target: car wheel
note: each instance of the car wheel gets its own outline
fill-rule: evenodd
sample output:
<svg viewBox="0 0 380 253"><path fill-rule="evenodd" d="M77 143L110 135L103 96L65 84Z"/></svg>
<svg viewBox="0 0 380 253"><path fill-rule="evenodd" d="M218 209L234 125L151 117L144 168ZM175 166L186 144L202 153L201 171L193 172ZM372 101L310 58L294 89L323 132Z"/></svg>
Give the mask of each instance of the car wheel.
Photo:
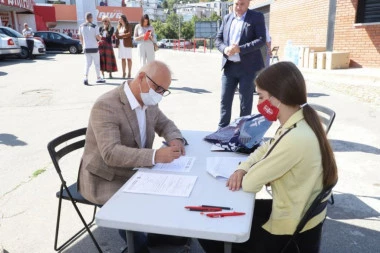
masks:
<svg viewBox="0 0 380 253"><path fill-rule="evenodd" d="M28 57L29 53L29 52L28 48L24 47L21 47L21 51L19 55L19 58L24 59L26 59Z"/></svg>
<svg viewBox="0 0 380 253"><path fill-rule="evenodd" d="M77 47L75 46L70 46L69 48L69 52L72 54L76 54L78 51Z"/></svg>

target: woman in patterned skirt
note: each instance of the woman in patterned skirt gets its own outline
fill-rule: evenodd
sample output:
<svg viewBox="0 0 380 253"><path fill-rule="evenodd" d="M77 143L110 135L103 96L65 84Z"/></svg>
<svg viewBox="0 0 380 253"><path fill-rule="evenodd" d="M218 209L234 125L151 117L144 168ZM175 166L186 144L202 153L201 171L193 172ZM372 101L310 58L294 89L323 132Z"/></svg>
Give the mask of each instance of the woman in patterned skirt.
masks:
<svg viewBox="0 0 380 253"><path fill-rule="evenodd" d="M112 78L112 72L116 72L117 71L117 67L116 60L113 50L112 43L112 37L114 32L114 28L111 26L109 17L107 16L103 16L102 18L103 26L99 28L99 31L102 38L101 39L98 43L99 44L100 64L100 69L102 73L104 79L104 71L109 72L109 78Z"/></svg>
<svg viewBox="0 0 380 253"><path fill-rule="evenodd" d="M132 60L132 34L131 27L125 15L121 15L119 19L119 23L117 27L117 29L115 33L116 38L119 39L119 53L118 58L121 59L122 63L123 78L127 77L126 76L126 58L128 62L128 78L132 77L131 76Z"/></svg>

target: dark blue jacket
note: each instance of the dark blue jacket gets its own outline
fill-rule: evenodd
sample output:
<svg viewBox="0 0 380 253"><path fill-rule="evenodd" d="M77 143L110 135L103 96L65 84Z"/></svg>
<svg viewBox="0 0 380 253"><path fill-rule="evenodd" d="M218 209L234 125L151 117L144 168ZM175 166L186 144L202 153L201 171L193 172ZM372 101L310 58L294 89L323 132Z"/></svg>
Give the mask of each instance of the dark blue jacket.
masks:
<svg viewBox="0 0 380 253"><path fill-rule="evenodd" d="M265 45L266 39L266 33L264 17L262 13L258 12L248 9L243 24L241 37L239 42L240 50L240 56L242 67L247 71L257 71L264 68L264 64L262 56L260 50L261 47ZM223 53L222 66L223 69L227 61L228 56L224 54L224 50L229 44L229 33L231 24L234 17L232 13L225 16L218 32L216 36L215 44L219 51Z"/></svg>

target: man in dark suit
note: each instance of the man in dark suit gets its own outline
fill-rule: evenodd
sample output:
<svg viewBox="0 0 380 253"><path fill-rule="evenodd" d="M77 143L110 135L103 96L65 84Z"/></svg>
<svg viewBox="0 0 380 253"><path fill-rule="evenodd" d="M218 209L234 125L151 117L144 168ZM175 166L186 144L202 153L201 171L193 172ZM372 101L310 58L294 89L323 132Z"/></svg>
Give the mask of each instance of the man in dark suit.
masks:
<svg viewBox="0 0 380 253"><path fill-rule="evenodd" d="M232 105L234 94L239 83L240 109L240 116L250 115L252 110L254 87L254 79L257 71L264 67L264 63L261 54L260 48L265 45L266 39L265 23L263 14L249 9L248 8L250 0L234 0L233 12L225 16L221 26L216 36L215 44L220 52L223 54L222 65L223 72L222 79L221 110L221 115L219 123L219 128L227 126L230 122Z"/></svg>

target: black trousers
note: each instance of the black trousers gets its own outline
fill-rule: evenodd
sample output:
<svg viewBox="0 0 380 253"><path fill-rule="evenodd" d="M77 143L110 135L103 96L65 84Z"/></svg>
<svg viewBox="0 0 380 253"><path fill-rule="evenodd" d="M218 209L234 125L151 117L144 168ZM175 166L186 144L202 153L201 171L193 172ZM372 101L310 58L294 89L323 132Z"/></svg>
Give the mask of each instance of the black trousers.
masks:
<svg viewBox="0 0 380 253"><path fill-rule="evenodd" d="M262 225L269 219L272 209L272 200L256 200L253 220L251 228L251 235L248 241L241 243L232 243L232 253L279 253L290 239L292 235L275 235L271 234L262 228ZM322 228L322 223L312 229L300 234L296 241L298 247L301 253L318 253L320 243ZM200 239L198 240L206 253L224 253L224 242ZM285 252L288 253L297 251L295 243L291 243Z"/></svg>
<svg viewBox="0 0 380 253"><path fill-rule="evenodd" d="M33 56L34 40L30 39L27 39L26 41L27 43L28 51L29 55L28 53L28 58L32 59L33 57Z"/></svg>

